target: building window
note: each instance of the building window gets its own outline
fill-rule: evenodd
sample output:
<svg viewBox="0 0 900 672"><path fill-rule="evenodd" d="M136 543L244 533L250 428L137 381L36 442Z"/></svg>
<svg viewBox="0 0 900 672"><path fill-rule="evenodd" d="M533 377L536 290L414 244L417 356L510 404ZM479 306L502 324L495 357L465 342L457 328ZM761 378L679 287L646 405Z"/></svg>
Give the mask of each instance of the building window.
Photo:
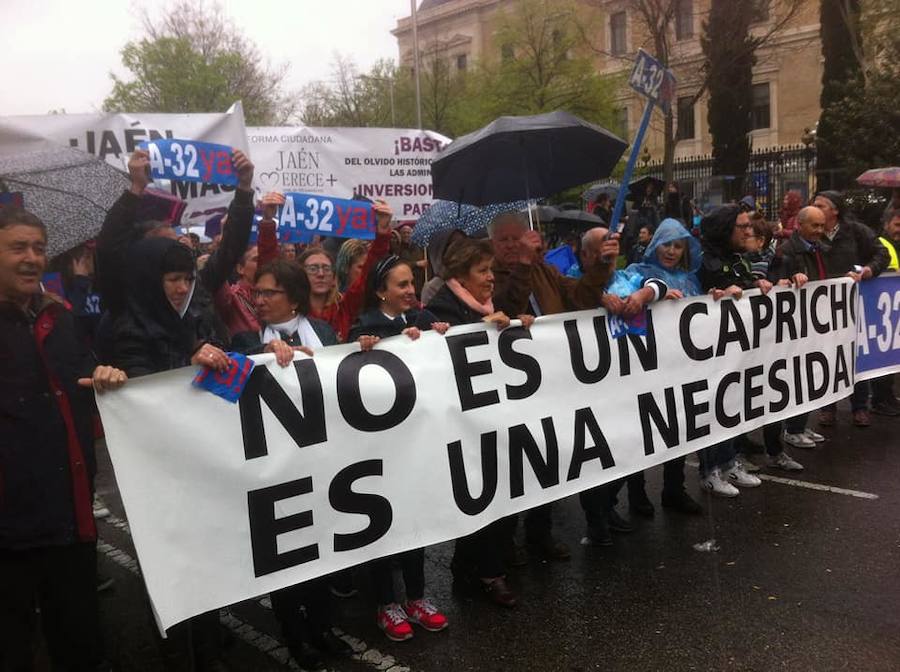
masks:
<svg viewBox="0 0 900 672"><path fill-rule="evenodd" d="M691 96L677 98L677 129L676 140L690 140L695 138L695 123L693 97Z"/></svg>
<svg viewBox="0 0 900 672"><path fill-rule="evenodd" d="M514 50L512 44L503 44L501 47L501 58L503 62L508 62L514 60Z"/></svg>
<svg viewBox="0 0 900 672"><path fill-rule="evenodd" d="M465 71L467 67L467 54L461 54L456 57L456 66L458 71Z"/></svg>
<svg viewBox="0 0 900 672"><path fill-rule="evenodd" d="M625 54L627 50L626 41L626 12L618 12L610 16L610 50L613 55L621 55Z"/></svg>
<svg viewBox="0 0 900 672"><path fill-rule="evenodd" d="M629 131L628 116L628 107L620 107L615 110L616 120L616 126L615 131L623 138L627 139Z"/></svg>
<svg viewBox="0 0 900 672"><path fill-rule="evenodd" d="M752 85L752 130L766 129L770 128L770 84L767 82Z"/></svg>
<svg viewBox="0 0 900 672"><path fill-rule="evenodd" d="M675 26L676 40L685 40L693 37L693 0L676 0L675 11Z"/></svg>
<svg viewBox="0 0 900 672"><path fill-rule="evenodd" d="M769 20L769 0L750 0L752 8L751 13L751 21L754 23L761 23Z"/></svg>

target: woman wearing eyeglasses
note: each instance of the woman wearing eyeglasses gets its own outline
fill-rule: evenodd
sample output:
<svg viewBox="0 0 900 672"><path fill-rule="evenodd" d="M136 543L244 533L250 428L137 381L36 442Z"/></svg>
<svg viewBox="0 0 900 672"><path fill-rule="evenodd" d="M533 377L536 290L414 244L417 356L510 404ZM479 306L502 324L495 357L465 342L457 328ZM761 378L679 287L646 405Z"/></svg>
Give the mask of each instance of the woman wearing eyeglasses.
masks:
<svg viewBox="0 0 900 672"><path fill-rule="evenodd" d="M274 353L278 364L285 368L292 363L296 349L310 355L321 347L337 344L337 336L327 323L308 316L310 285L306 272L296 263L278 258L258 270L252 295L260 324L260 330L236 334L232 341L232 349L248 354ZM281 626L289 651L299 665L306 669L318 669L322 666L318 652L347 655L353 652L344 642L334 635L331 629L328 576L312 580L270 593L273 610Z"/></svg>
<svg viewBox="0 0 900 672"><path fill-rule="evenodd" d="M357 279L349 285L346 291L342 294L337 291L335 272L335 262L332 256L322 248L309 248L299 257L298 261L308 275L310 287L310 316L327 322L336 333L341 342L346 341L352 324L363 309L366 290L366 280L371 270L378 261L390 253L392 209L383 201L376 201L373 205L376 218L376 237L369 249Z"/></svg>
<svg viewBox="0 0 900 672"><path fill-rule="evenodd" d="M337 344L337 337L332 328L324 321L308 317L310 301L310 283L304 270L295 263L282 259L278 259L262 267L257 273L252 295L260 326L260 330L237 333L232 340L232 349L249 354L268 352L274 353L280 366L288 366L293 359L294 350L301 350L312 356L314 350L325 346Z"/></svg>

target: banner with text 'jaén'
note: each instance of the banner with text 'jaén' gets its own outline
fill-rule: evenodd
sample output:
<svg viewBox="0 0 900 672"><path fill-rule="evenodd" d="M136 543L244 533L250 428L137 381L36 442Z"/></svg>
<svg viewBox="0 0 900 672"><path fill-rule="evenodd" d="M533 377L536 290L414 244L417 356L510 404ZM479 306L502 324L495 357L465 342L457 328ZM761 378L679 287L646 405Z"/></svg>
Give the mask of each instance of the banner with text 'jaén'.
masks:
<svg viewBox="0 0 900 672"><path fill-rule="evenodd" d="M180 114L152 113L104 113L31 115L0 117L0 152L7 154L25 153L59 145L72 147L96 156L124 171L131 155L142 143L178 138L203 143L212 143L248 151L242 106L237 102L228 112ZM185 226L200 225L213 216L225 213L232 198L236 183L224 184L222 180L204 180L199 154L194 160L199 179L185 179L185 175L169 174L174 179L158 180L153 186L166 190L187 203L180 222ZM186 170L192 158L185 154L182 164L172 161Z"/></svg>
<svg viewBox="0 0 900 672"><path fill-rule="evenodd" d="M369 128L322 128L302 127L247 127L247 133L252 156L256 166L256 185L259 191L299 192L346 198L364 197L372 200L383 199L391 206L397 220L416 220L430 205L433 199L430 165L440 149L451 140L435 132L413 129Z"/></svg>

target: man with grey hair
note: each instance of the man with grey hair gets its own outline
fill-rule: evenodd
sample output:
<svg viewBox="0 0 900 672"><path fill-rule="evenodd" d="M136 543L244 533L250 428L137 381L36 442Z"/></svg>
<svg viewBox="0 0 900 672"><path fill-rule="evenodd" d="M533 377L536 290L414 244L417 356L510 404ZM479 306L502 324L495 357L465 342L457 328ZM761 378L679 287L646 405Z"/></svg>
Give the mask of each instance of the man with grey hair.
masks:
<svg viewBox="0 0 900 672"><path fill-rule="evenodd" d="M34 670L32 642L36 624L35 607L40 608L40 619L52 669L88 671L106 669L101 648L97 595L96 562L97 532L92 509L93 483L96 467L88 387L100 392L124 385L125 373L109 366L98 366L79 340L73 316L59 298L45 291L40 281L47 264L47 230L34 214L17 207L1 207L0 212L0 358L3 362L3 384L0 394L0 612L0 670Z"/></svg>
<svg viewBox="0 0 900 672"><path fill-rule="evenodd" d="M511 212L502 214L495 218L489 229L495 252L495 307L511 315L527 313L537 316L597 307L614 270L619 248L617 237L609 237L607 229L600 227L589 230L586 234L589 249L583 277L578 279L565 277L553 266L544 262L542 255L543 244L540 232L528 229L527 221L522 213Z"/></svg>
<svg viewBox="0 0 900 672"><path fill-rule="evenodd" d="M553 266L544 262L542 254L543 245L540 233L530 229L523 213L509 212L497 216L491 223L489 231L495 250L494 273L495 278L494 307L510 315L529 314L537 316L598 307L614 268L619 249L617 238L609 238L607 228L590 229L583 238L583 247L588 250L583 254L584 274L580 279L566 278ZM570 558L570 551L566 544L555 540L552 535L552 512L550 503L528 511L525 517L526 541L540 556L548 559L563 560ZM513 564L524 564L524 554L511 544Z"/></svg>

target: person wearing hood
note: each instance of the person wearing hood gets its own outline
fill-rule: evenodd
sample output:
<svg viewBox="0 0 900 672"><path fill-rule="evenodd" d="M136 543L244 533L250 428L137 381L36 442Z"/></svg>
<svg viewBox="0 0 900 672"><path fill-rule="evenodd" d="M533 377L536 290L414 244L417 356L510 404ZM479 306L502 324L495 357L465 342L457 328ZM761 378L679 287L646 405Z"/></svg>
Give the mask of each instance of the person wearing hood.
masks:
<svg viewBox="0 0 900 672"><path fill-rule="evenodd" d="M130 272L125 310L113 323L114 347L113 361L132 378L191 365L202 365L219 370L227 368L228 362L207 316L191 306L196 284L194 261L190 249L177 241L167 238L150 238L134 244L129 253Z"/></svg>
<svg viewBox="0 0 900 672"><path fill-rule="evenodd" d="M700 244L680 222L669 217L660 223L641 260L614 274L602 304L610 313L630 316L637 315L649 302L695 296L702 293L696 274L702 259ZM627 479L630 510L647 517L654 515L654 508L645 491L644 472L639 472L627 478L581 493L581 502L589 521L588 538L597 545L610 545L612 541L609 531L628 531L632 526L615 512L618 491ZM684 471L685 457L667 461L664 465L662 503L665 508L696 515L702 509L684 490Z"/></svg>
<svg viewBox="0 0 900 672"><path fill-rule="evenodd" d="M129 251L128 264L130 271L125 308L112 323L114 364L132 378L189 366L204 366L216 371L225 371L229 366L229 358L216 342L214 330L204 314L192 307L191 300L196 286L194 260L191 250L176 240L168 238L151 238L134 243ZM169 629L162 645L163 654L171 665L179 665L186 660L195 660L195 670L221 670L221 646L217 610L192 618Z"/></svg>
<svg viewBox="0 0 900 672"><path fill-rule="evenodd" d="M0 614L0 668L7 670L36 670L33 647L36 624L40 620L50 660L47 670L108 670L103 662L96 583L96 555L97 531L92 510L93 478L96 470L89 395L85 387L93 387L99 392L123 385L127 377L121 370L97 365L78 337L75 317L58 298L45 292L40 281L46 267L47 232L42 220L21 207L0 207L0 358L4 383L0 392Z"/></svg>
<svg viewBox="0 0 900 672"><path fill-rule="evenodd" d="M742 299L744 289L758 288L765 294L774 286L767 279L754 276L750 263L743 257L752 229L749 213L738 205L726 205L715 209L701 220L701 235L703 259L698 272L701 289L717 300L724 298ZM743 487L757 487L762 484L759 478L747 472L736 458L735 439L729 439L700 451L701 485L716 496L735 497L740 493L735 485Z"/></svg>
<svg viewBox="0 0 900 672"><path fill-rule="evenodd" d="M872 230L849 215L843 196L837 191L827 190L816 194L813 205L825 214L825 239L830 247L824 259L829 278L849 277L856 281L866 280L880 275L890 264L890 255L886 247L880 244ZM868 381L856 383L851 399L853 424L858 427L868 427L871 423L868 407L869 385ZM836 404L830 404L819 410L819 424L826 427L833 426L836 420Z"/></svg>
<svg viewBox="0 0 900 672"><path fill-rule="evenodd" d="M107 214L97 238L97 256L96 283L108 314L102 318L98 340L103 353L112 352L113 345L110 340L112 323L126 307L128 284L121 281L131 273L129 258L131 246L146 237L146 222L138 222L138 211L145 191L150 183L149 170L149 155L146 150L137 149L127 163L132 185L120 197ZM192 292L192 310L206 313L206 319L215 329L220 340L227 340L229 332L219 319L213 307L213 298L228 279L247 249L254 213L252 180L254 172L254 165L242 151L235 150L232 157L232 166L238 178L238 184L228 211L220 242L196 276L198 281Z"/></svg>

